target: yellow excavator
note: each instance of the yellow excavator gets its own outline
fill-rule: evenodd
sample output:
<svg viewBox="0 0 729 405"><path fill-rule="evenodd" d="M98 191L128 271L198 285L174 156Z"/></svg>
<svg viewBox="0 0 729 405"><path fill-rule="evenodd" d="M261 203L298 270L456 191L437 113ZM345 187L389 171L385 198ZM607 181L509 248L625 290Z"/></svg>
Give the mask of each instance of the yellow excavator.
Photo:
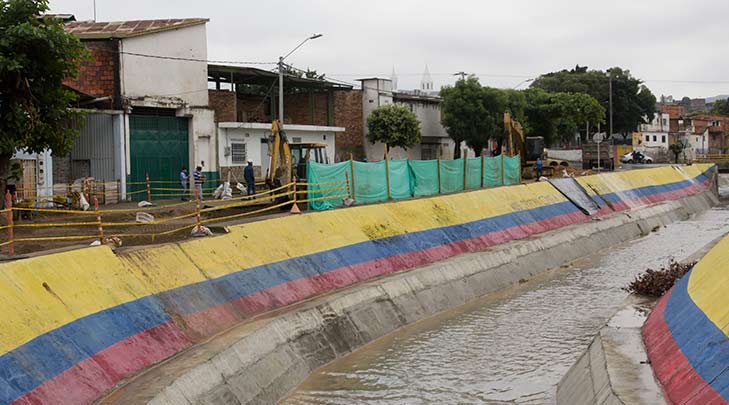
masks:
<svg viewBox="0 0 729 405"><path fill-rule="evenodd" d="M268 143L269 168L266 174L266 184L271 189L280 187L284 185L292 183L295 178L297 182L306 182L307 176L307 162L312 160L318 163L329 163L328 156L326 152L327 145L322 143L289 143L284 130L282 130L278 120L274 120L272 123L271 135L269 136ZM299 198L307 198L300 195Z"/></svg>
<svg viewBox="0 0 729 405"><path fill-rule="evenodd" d="M504 118L506 153L512 156L518 153L520 157L523 177L528 178L535 174L534 169L538 157L542 157L544 162L543 171L544 175L549 177L553 176L555 167L562 165L566 165L566 162L558 161L549 161L543 156L545 147L544 138L540 136L527 137L520 123L516 120L512 118L509 112L504 112Z"/></svg>

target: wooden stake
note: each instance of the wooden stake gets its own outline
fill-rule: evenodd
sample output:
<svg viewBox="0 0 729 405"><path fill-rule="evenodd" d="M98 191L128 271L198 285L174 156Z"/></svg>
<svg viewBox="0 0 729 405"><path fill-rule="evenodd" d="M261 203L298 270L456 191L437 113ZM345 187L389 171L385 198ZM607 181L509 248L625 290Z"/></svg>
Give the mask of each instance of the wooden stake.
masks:
<svg viewBox="0 0 729 405"><path fill-rule="evenodd" d="M350 153L350 165L352 176L352 197L350 197L354 200L356 200L356 193L355 172L355 166L352 153Z"/></svg>
<svg viewBox="0 0 729 405"><path fill-rule="evenodd" d="M484 186L484 176L485 164L485 160L484 155L482 150L481 157L481 178L480 187L483 188Z"/></svg>
<svg viewBox="0 0 729 405"><path fill-rule="evenodd" d="M438 158L437 161L437 166L438 184L438 193L440 194L442 193L441 188L441 177L440 162L440 158Z"/></svg>
<svg viewBox="0 0 729 405"><path fill-rule="evenodd" d="M99 204L98 199L95 195L93 199L95 211L97 211L97 222L98 230L99 242L103 244L103 238L104 236L102 224L102 219L101 214L99 211Z"/></svg>
<svg viewBox="0 0 729 405"><path fill-rule="evenodd" d="M467 149L464 149L463 153L464 165L464 173L463 178L464 184L463 189L467 191Z"/></svg>
<svg viewBox="0 0 729 405"><path fill-rule="evenodd" d="M502 186L505 185L505 179L504 166L505 168L504 159L504 153L502 149L501 156L501 174Z"/></svg>
<svg viewBox="0 0 729 405"><path fill-rule="evenodd" d="M6 214L8 226L8 256L14 256L13 229L13 221L12 200L12 196L8 189L5 196L6 204L6 210L7 210Z"/></svg>
<svg viewBox="0 0 729 405"><path fill-rule="evenodd" d="M202 230L200 211L200 193L197 187L195 189L196 211L196 226L197 232L201 232Z"/></svg>
<svg viewBox="0 0 729 405"><path fill-rule="evenodd" d="M389 146L385 145L385 161L386 175L387 195L387 199L390 200L391 198L390 181L389 164L388 147Z"/></svg>

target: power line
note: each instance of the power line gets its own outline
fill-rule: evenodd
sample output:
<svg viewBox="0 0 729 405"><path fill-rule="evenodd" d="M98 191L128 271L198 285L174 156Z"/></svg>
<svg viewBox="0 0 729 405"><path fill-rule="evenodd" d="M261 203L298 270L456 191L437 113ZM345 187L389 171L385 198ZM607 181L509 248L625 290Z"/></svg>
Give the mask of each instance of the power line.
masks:
<svg viewBox="0 0 729 405"><path fill-rule="evenodd" d="M104 52L108 52L131 56L167 60L184 61L215 64L240 65L276 65L278 62L245 61L234 61L216 60L200 59L184 57L165 56L123 51L108 51L104 50Z"/></svg>

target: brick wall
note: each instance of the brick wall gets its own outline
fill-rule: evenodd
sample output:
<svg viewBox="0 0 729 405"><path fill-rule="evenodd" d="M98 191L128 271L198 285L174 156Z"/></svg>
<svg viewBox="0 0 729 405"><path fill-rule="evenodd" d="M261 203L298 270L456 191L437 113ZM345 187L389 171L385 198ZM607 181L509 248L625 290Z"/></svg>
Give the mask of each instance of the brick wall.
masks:
<svg viewBox="0 0 729 405"><path fill-rule="evenodd" d="M209 90L209 103L215 112L215 122L237 122L237 98L235 93L227 90Z"/></svg>
<svg viewBox="0 0 729 405"><path fill-rule="evenodd" d="M87 94L97 97L110 97L115 98L115 77L114 62L116 55L116 42L111 40L99 40L97 41L83 41L84 45L88 48L91 58L80 63L78 77L66 79L64 82L68 86Z"/></svg>
<svg viewBox="0 0 729 405"><path fill-rule="evenodd" d="M53 179L54 183L69 183L73 181L72 176L71 160L70 155L65 157L53 156Z"/></svg>
<svg viewBox="0 0 729 405"><path fill-rule="evenodd" d="M264 100L261 96L237 95L237 114L236 121L241 122L271 122L271 118L268 113L270 100L268 99Z"/></svg>
<svg viewBox="0 0 729 405"><path fill-rule="evenodd" d="M327 105L329 96L327 92L316 92L285 95L284 100L284 109L285 119L284 123L304 125L313 125L326 126L329 124L328 120Z"/></svg>
<svg viewBox="0 0 729 405"><path fill-rule="evenodd" d="M349 154L352 153L354 159L360 160L365 157L363 121L363 117L362 94L361 90L336 90L334 93L334 125L340 127L346 128L346 132L336 134L336 147L335 154L337 160L342 161L349 159Z"/></svg>

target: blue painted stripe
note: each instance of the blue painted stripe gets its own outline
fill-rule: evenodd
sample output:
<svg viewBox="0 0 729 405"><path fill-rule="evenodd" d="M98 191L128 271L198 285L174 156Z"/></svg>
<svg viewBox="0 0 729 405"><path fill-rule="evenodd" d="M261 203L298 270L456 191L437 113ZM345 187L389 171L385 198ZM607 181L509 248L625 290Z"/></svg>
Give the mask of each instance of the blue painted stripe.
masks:
<svg viewBox="0 0 729 405"><path fill-rule="evenodd" d="M173 308L183 316L236 300L266 289L289 282L318 275L348 266L360 264L390 256L422 250L472 238L578 211L570 202L555 204L457 225L438 228L359 243L327 251L243 270L220 278L181 287L126 303L79 319L40 336L0 357L0 403L11 402L78 363L116 343L170 320L163 308ZM651 186L620 193L624 196L644 196L662 192L679 190L695 183L689 180L659 186ZM603 196L611 202L619 202L621 197L613 193Z"/></svg>
<svg viewBox="0 0 729 405"><path fill-rule="evenodd" d="M714 324L689 296L688 287L691 271L677 283L668 299L664 313L664 318L674 340L679 348L698 375L727 401L729 401L729 339L725 333Z"/></svg>

